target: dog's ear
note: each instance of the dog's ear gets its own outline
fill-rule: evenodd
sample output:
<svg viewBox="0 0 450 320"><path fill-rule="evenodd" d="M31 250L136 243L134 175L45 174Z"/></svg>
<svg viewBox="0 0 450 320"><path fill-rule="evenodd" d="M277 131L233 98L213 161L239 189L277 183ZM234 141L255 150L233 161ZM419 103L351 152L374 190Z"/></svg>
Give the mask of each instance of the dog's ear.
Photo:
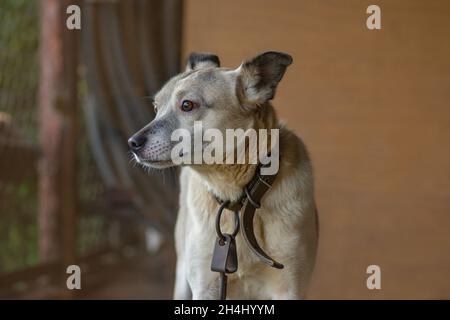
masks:
<svg viewBox="0 0 450 320"><path fill-rule="evenodd" d="M237 70L239 72L238 81L238 94L244 103L252 105L260 105L274 98L277 86L281 80L287 68L292 62L292 57L285 53L272 51L263 53L251 59L244 62Z"/></svg>
<svg viewBox="0 0 450 320"><path fill-rule="evenodd" d="M186 68L186 71L196 70L198 69L216 67L220 67L220 62L219 57L215 55L210 53L198 53L194 52L189 55L189 56Z"/></svg>

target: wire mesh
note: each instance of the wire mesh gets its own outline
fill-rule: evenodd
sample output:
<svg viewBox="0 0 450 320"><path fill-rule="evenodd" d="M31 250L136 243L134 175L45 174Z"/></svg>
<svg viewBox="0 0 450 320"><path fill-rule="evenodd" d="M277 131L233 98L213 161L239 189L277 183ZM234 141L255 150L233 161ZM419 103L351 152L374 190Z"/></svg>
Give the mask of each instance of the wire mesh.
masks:
<svg viewBox="0 0 450 320"><path fill-rule="evenodd" d="M0 5L0 274L24 269L39 264L37 215L38 201L38 171L39 143L38 138L39 126L37 115L38 108L37 101L39 70L39 2L24 0L1 0ZM80 115L81 127L78 148L77 190L79 201L77 229L77 247L79 255L87 254L109 244L108 231L108 216L105 211L106 207L94 202L102 202L101 196L106 189L98 174L89 145L84 122ZM84 99L85 91L81 90L80 102ZM85 87L84 80L80 79L79 87Z"/></svg>
<svg viewBox="0 0 450 320"><path fill-rule="evenodd" d="M17 1L7 0L0 2L0 272L6 272L24 268L36 264L38 260L37 251L37 229L36 225L37 191L36 165L37 153L37 135L38 125L36 119L36 103L38 60L38 13L37 6L38 2L22 0Z"/></svg>

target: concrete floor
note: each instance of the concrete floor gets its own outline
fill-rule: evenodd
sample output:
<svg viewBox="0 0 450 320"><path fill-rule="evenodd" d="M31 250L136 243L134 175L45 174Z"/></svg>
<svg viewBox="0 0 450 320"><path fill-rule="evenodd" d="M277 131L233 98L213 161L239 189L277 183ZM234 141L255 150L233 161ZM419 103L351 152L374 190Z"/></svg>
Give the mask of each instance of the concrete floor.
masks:
<svg viewBox="0 0 450 320"><path fill-rule="evenodd" d="M97 285L91 286L85 290L81 290L76 298L83 299L172 299L172 295L174 279L174 269L175 256L173 248L169 246L165 246L158 254L154 255L141 253L119 264L112 265L89 275L92 280L97 282Z"/></svg>

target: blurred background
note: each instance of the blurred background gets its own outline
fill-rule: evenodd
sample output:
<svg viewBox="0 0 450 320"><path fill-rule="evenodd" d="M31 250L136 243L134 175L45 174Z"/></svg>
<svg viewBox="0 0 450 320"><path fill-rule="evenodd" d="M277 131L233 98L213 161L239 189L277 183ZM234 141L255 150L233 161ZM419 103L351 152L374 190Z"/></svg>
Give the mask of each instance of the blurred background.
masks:
<svg viewBox="0 0 450 320"><path fill-rule="evenodd" d="M113 299L170 299L172 293L175 259L172 236L177 207L177 170L146 173L131 162L126 141L130 135L153 118L151 97L165 81L182 69L189 51L206 51L218 54L223 66L236 67L245 59L267 50L286 51L295 58L279 88L274 104L280 116L304 141L309 149L315 170L316 192L321 228L318 259L308 298L313 299L450 299L450 2L446 0L344 1L200 0L0 0L0 298ZM77 263L82 268L82 290L67 290L66 266ZM81 30L66 29L67 7L73 4L81 6ZM368 30L366 8L373 3L381 7L381 30ZM373 264L381 266L381 290L368 290L366 268Z"/></svg>

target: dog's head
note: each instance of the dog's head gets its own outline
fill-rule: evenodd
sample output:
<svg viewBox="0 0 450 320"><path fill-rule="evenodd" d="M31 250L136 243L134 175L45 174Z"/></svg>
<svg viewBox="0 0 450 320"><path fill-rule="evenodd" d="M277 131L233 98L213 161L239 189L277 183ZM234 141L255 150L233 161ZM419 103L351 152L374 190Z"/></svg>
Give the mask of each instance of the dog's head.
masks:
<svg viewBox="0 0 450 320"><path fill-rule="evenodd" d="M175 144L171 138L173 132L177 129L185 129L193 135L194 122L201 121L204 130L211 128L218 129L224 134L226 129L247 129L252 128L256 111L258 107L274 97L277 86L284 74L286 69L292 62L292 58L288 54L277 52L266 52L244 62L236 69L220 68L220 61L216 55L205 53L191 53L185 71L169 80L155 96L154 101L156 115L155 119L131 137L128 142L136 160L142 164L157 168L162 168L172 166L171 151Z"/></svg>

